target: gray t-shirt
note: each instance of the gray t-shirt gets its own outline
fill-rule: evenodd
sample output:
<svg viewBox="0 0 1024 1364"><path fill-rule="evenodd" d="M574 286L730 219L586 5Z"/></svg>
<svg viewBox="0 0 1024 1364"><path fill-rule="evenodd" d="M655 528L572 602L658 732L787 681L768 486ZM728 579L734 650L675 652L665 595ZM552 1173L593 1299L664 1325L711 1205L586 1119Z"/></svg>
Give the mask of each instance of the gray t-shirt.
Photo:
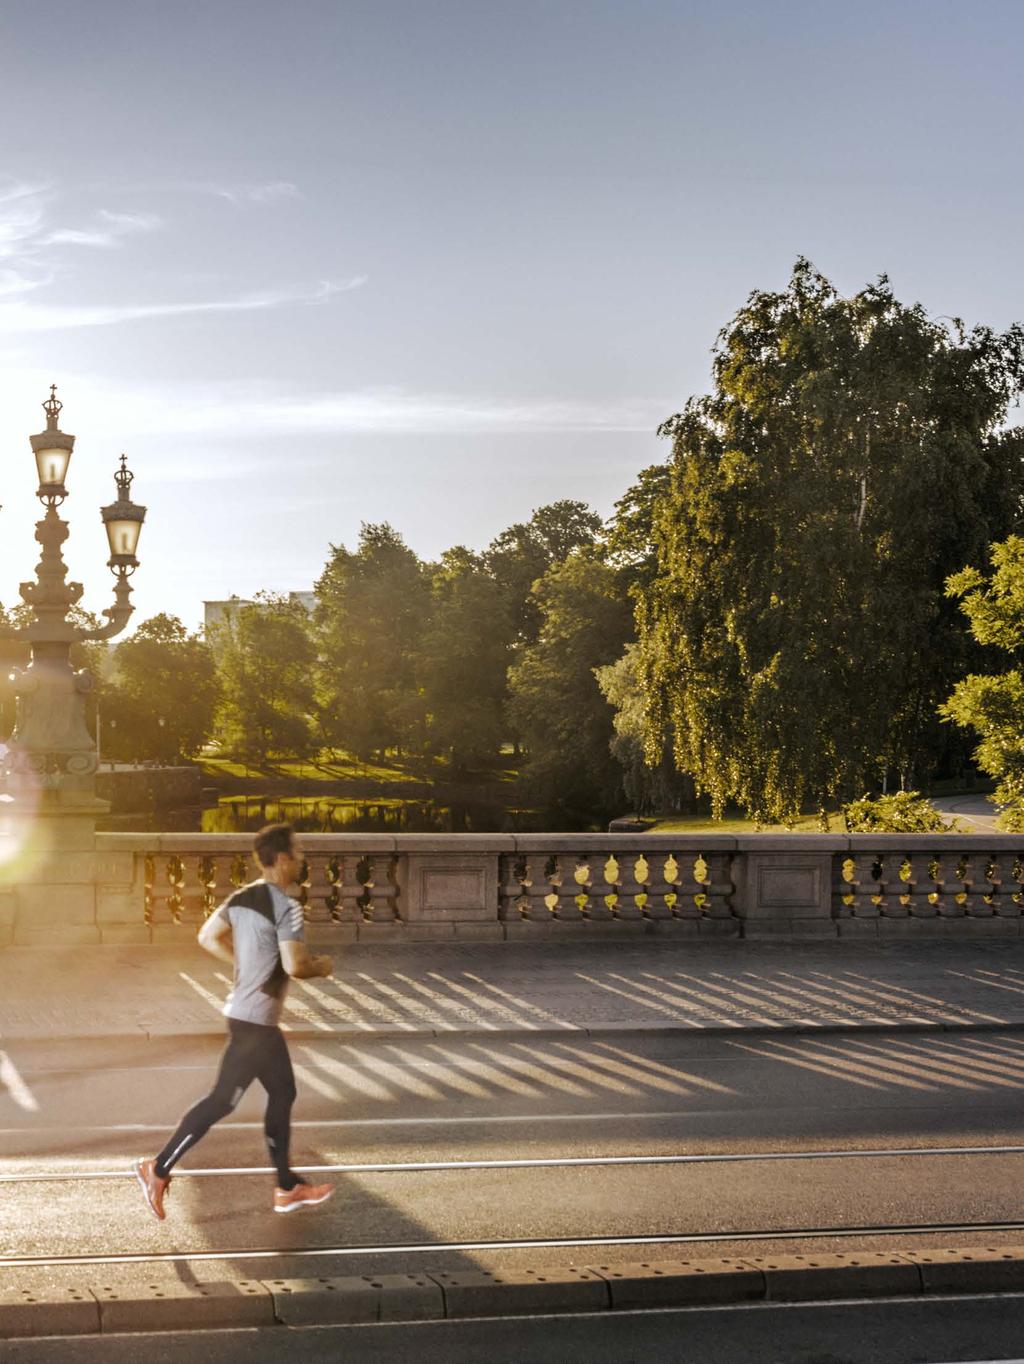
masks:
<svg viewBox="0 0 1024 1364"><path fill-rule="evenodd" d="M229 1018L267 1026L278 1026L289 978L281 961L279 943L287 941L304 941L304 917L301 905L277 887L263 880L258 880L233 893L214 913L230 924L233 938L234 986L223 1011Z"/></svg>

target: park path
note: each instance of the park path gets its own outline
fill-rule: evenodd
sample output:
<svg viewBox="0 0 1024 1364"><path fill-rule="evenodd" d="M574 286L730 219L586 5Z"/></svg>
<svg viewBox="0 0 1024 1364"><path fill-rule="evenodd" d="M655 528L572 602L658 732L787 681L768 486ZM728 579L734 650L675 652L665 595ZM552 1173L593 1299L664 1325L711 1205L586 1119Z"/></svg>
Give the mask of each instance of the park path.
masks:
<svg viewBox="0 0 1024 1364"><path fill-rule="evenodd" d="M948 797L939 797L932 799L931 804L942 814L957 819L967 833L995 832L999 809L987 795L959 795Z"/></svg>

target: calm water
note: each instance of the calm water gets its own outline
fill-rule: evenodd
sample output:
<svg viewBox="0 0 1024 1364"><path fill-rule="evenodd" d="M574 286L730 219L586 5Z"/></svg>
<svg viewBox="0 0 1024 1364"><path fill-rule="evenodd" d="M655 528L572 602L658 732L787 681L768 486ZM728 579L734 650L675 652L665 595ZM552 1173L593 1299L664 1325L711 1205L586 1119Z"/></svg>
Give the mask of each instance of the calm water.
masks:
<svg viewBox="0 0 1024 1364"><path fill-rule="evenodd" d="M315 797L248 798L224 797L214 806L109 816L97 826L108 831L165 831L225 833L253 831L269 822L287 821L306 832L526 832L540 827L534 812L509 808L497 804L475 803L445 805L429 800L362 800L346 798Z"/></svg>

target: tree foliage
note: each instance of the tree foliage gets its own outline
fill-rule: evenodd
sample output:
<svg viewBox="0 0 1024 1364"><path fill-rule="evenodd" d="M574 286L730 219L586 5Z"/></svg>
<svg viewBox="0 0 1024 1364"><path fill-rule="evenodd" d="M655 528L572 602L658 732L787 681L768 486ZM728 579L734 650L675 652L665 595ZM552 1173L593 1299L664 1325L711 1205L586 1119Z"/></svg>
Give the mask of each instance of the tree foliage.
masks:
<svg viewBox="0 0 1024 1364"><path fill-rule="evenodd" d="M417 658L430 601L430 583L422 562L389 524L363 524L356 551L332 545L330 557L316 586L318 602L314 617L318 654L317 697L324 738L329 743L366 758L389 749L420 751L425 737L425 710L417 676Z"/></svg>
<svg viewBox="0 0 1024 1364"><path fill-rule="evenodd" d="M997 781L996 799L1004 808L999 824L1012 831L1024 832L1024 678L1019 661L1024 650L1024 538L1013 536L991 548L991 576L987 577L972 566L949 578L947 589L949 596L959 601L977 643L1008 654L1015 665L1002 674L972 674L961 680L941 710L945 719L976 734L980 740L974 753L980 768Z"/></svg>
<svg viewBox="0 0 1024 1364"><path fill-rule="evenodd" d="M917 833L963 831L958 821L946 821L935 807L917 791L901 791L874 798L867 795L847 804L842 811L845 830L849 833Z"/></svg>
<svg viewBox="0 0 1024 1364"><path fill-rule="evenodd" d="M886 768L910 784L936 742L936 707L965 669L970 643L943 595L944 580L1013 526L1020 506L1022 435L998 429L1024 378L1024 330L1015 326L1004 334L931 321L920 305L902 305L883 278L847 299L802 259L783 293L755 292L719 337L714 354L714 392L692 400L661 429L673 441L670 486L656 508L657 573L638 597L639 670L647 701L647 750L654 761L669 734L679 769L692 773L719 813L731 798L762 822L788 822L806 803L825 807L870 787Z"/></svg>
<svg viewBox="0 0 1024 1364"><path fill-rule="evenodd" d="M222 690L215 726L215 736L225 751L253 764L263 765L271 755L302 758L316 749L311 717L314 705L313 674L315 655L308 616L304 606L283 596L261 593L253 603L240 606L212 632Z"/></svg>
<svg viewBox="0 0 1024 1364"><path fill-rule="evenodd" d="M655 532L656 521L672 486L672 469L669 463L648 466L640 472L636 481L617 502L605 537L605 551L608 561L622 569L632 591L638 593L652 582L658 572L658 544Z"/></svg>
<svg viewBox="0 0 1024 1364"><path fill-rule="evenodd" d="M460 546L446 552L432 574L429 622L420 637L419 669L428 721L428 741L432 750L445 755L456 770L493 759L506 736L507 671L511 657L510 616L506 594L487 570L480 556Z"/></svg>
<svg viewBox="0 0 1024 1364"><path fill-rule="evenodd" d="M629 808L639 815L676 812L692 807L694 800L694 783L689 776L678 772L672 759L671 744L666 741L655 765L648 762L646 748L646 707L637 667L638 643L632 640L619 660L594 670L600 691L613 710L610 749L622 769L622 781Z"/></svg>
<svg viewBox="0 0 1024 1364"><path fill-rule="evenodd" d="M189 633L178 617L160 613L142 623L112 650L110 665L114 677L101 682L101 717L99 738L102 757L126 761L140 759L171 763L195 756L210 737L221 688L212 648L197 634Z"/></svg>
<svg viewBox="0 0 1024 1364"><path fill-rule="evenodd" d="M563 499L534 510L528 522L513 524L495 538L483 556L484 563L503 592L514 643L526 647L535 641L541 627L542 613L540 602L533 594L533 585L552 567L564 561L571 553L594 543L602 529L602 519L583 502Z"/></svg>
<svg viewBox="0 0 1024 1364"><path fill-rule="evenodd" d="M580 551L550 568L534 589L541 622L538 638L510 669L510 719L525 745L526 759L520 774L524 799L541 807L548 818L572 825L614 812L622 798L622 775L609 749L613 735L612 712L599 687L594 671L618 659L632 633L630 604L620 576L594 552Z"/></svg>

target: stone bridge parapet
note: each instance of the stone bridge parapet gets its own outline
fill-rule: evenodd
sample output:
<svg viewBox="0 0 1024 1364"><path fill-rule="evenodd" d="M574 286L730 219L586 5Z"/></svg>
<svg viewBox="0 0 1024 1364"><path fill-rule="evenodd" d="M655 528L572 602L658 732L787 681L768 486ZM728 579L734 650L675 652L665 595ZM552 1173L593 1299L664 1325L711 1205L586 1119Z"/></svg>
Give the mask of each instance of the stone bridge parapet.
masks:
<svg viewBox="0 0 1024 1364"><path fill-rule="evenodd" d="M324 945L356 940L488 940L653 934L774 940L1019 935L1024 917L1024 835L785 835L569 834L520 835L304 834L306 864L297 895L304 907L310 940ZM48 899L38 886L9 878L0 889L0 943L55 941L142 943L186 942L217 903L255 874L247 834L95 834L93 846L51 856ZM75 912L62 916L62 885ZM93 900L79 890L91 877Z"/></svg>

